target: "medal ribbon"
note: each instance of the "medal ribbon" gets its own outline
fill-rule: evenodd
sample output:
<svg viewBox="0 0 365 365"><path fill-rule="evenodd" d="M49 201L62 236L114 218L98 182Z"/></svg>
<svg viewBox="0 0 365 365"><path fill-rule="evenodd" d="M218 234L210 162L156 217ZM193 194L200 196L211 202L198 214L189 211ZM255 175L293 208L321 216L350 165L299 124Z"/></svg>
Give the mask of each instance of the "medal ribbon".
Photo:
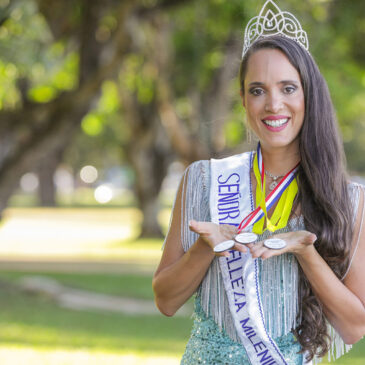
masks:
<svg viewBox="0 0 365 365"><path fill-rule="evenodd" d="M273 232L286 226L292 207L294 199L297 193L298 189L297 183L295 179L299 164L299 163L284 176L270 194L265 199L265 181L264 164L261 152L260 142L257 148L257 152L255 156L253 165L255 176L257 181L256 196L256 200L257 208L255 209L243 219L238 228L238 234L250 225L254 225L253 232L260 234L263 232L264 221L266 217L267 229ZM268 212L278 200L280 199L271 219L268 218L267 210Z"/></svg>

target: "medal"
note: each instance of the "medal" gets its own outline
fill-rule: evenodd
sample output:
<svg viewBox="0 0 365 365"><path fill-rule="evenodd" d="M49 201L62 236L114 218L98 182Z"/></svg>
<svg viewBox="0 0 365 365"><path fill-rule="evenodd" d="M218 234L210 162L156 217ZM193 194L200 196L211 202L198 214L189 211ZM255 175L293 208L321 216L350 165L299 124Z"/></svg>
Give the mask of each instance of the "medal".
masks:
<svg viewBox="0 0 365 365"><path fill-rule="evenodd" d="M248 232L244 232L235 236L235 241L242 244L246 244L255 242L258 238L258 236L254 233Z"/></svg>
<svg viewBox="0 0 365 365"><path fill-rule="evenodd" d="M235 243L233 240L226 240L228 241L224 241L215 246L213 250L216 253L220 253L230 249L234 247Z"/></svg>
<svg viewBox="0 0 365 365"><path fill-rule="evenodd" d="M281 249L285 247L286 247L286 243L284 240L277 238L272 238L264 241L264 246L270 249Z"/></svg>
<svg viewBox="0 0 365 365"><path fill-rule="evenodd" d="M257 147L257 151L253 163L253 168L257 183L256 194L256 208L242 220L238 228L238 234L249 226L253 225L252 231L258 234L262 234L266 229L272 232L285 227L288 221L295 197L298 190L298 186L296 180L296 175L299 163L282 178L279 182L275 181L276 185L265 199L265 172L263 160L261 152L260 142ZM278 203L271 217L269 218L267 213L277 201ZM266 221L266 228L263 226ZM280 176L276 177L278 180Z"/></svg>

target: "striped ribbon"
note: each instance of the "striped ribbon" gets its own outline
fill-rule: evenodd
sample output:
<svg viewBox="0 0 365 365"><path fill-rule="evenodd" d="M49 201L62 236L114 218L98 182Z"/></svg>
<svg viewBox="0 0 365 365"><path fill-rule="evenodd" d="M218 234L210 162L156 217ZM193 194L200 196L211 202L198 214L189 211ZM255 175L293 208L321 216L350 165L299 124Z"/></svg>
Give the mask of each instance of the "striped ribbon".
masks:
<svg viewBox="0 0 365 365"><path fill-rule="evenodd" d="M279 199L295 177L299 166L299 162L295 167L288 172L280 181L276 187L270 193L265 199L266 211L269 211L271 208ZM238 233L242 232L247 227L254 224L262 218L265 214L261 206L259 206L247 215L241 222L238 228ZM258 143L257 150L257 156L259 169L261 177L261 186L264 186L264 164L262 156L260 143Z"/></svg>

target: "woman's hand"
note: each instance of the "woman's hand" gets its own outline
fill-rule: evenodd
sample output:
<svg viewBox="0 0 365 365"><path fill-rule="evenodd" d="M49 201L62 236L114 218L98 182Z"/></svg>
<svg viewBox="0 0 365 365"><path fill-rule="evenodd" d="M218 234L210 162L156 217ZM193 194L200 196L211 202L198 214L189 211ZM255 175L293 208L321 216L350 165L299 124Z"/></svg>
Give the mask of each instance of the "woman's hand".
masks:
<svg viewBox="0 0 365 365"><path fill-rule="evenodd" d="M189 223L189 228L194 232L200 235L200 236L211 248L213 250L215 246L224 241L233 239L237 232L237 228L234 226L226 224L220 225L210 222L199 222L192 219ZM248 250L241 244L235 242L235 246L231 249L244 252ZM229 257L229 251L225 251L220 253L215 253L216 256L222 256Z"/></svg>
<svg viewBox="0 0 365 365"><path fill-rule="evenodd" d="M286 233L278 234L271 237L272 238L278 238L282 239L286 242L286 246L282 249L270 249L265 246L263 241L255 243L252 243L245 245L249 248L253 258L259 258L265 259L285 253L290 252L296 255L303 255L307 249L311 247L317 238L315 234L304 230Z"/></svg>

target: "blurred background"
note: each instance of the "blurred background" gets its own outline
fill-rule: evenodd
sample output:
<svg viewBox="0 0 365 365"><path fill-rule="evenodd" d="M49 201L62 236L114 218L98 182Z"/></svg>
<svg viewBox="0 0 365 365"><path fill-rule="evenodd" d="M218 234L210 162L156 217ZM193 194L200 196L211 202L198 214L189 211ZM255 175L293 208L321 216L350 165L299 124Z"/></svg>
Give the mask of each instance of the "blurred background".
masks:
<svg viewBox="0 0 365 365"><path fill-rule="evenodd" d="M237 79L245 23L258 13L264 1L241 0L0 0L0 364L178 364L190 333L192 305L191 301L173 318L165 318L154 309L151 279L159 260L177 185L186 166L195 160L232 154L252 148L247 141ZM353 179L363 183L365 174L365 2L361 0L279 0L278 6L297 15L309 37L310 49L327 81L335 104L348 162L348 170ZM362 340L351 352L335 364L365 364L365 346Z"/></svg>

